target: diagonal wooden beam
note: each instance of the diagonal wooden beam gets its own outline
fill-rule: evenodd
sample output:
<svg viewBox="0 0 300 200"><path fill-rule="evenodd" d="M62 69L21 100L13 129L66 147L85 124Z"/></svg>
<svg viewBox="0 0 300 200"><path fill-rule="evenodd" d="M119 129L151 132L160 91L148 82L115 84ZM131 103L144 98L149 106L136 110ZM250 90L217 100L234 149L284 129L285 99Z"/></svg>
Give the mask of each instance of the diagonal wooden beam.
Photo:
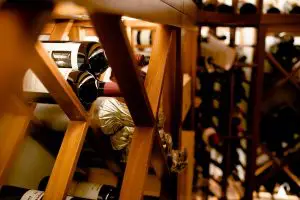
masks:
<svg viewBox="0 0 300 200"><path fill-rule="evenodd" d="M73 20L65 20L61 21L58 21L56 22L53 30L50 36L49 40L63 40L69 33L73 25Z"/></svg>
<svg viewBox="0 0 300 200"><path fill-rule="evenodd" d="M274 57L271 53L266 53L266 55L269 61L284 75L299 91L300 89L300 87L297 82L292 75L291 77L290 75L281 65Z"/></svg>
<svg viewBox="0 0 300 200"><path fill-rule="evenodd" d="M62 144L60 148L59 153L56 159L55 164L50 177L49 182L46 189L45 196L42 198L45 200L62 200L64 199L69 188L69 184L73 176L80 153L84 142L88 126L88 122L71 121L68 126Z"/></svg>
<svg viewBox="0 0 300 200"><path fill-rule="evenodd" d="M0 76L1 83L0 92L1 96L6 96L6 102L9 102L8 105L1 102L1 113L6 112L1 117L0 146L0 185L4 183L10 165L20 145L27 134L27 129L31 119L32 119L32 110L28 107L14 95L20 95L22 83L22 79L27 69L24 65L24 60L28 60L28 49L32 48L42 28L50 16L52 8L52 3L49 4L44 2L41 5L38 1L34 7L33 7L26 2L15 3L5 2L0 11L0 27L4 30L0 34L0 66L4 68ZM13 93L13 97L9 96Z"/></svg>
<svg viewBox="0 0 300 200"><path fill-rule="evenodd" d="M144 87L139 77L139 75L133 55L133 53L128 40L125 29L121 21L121 16L99 13L94 13L90 15L95 28L95 29L105 50L109 63L113 70L113 71L131 114L136 126L145 126L150 127L154 125L154 117L152 113L149 101Z"/></svg>
<svg viewBox="0 0 300 200"><path fill-rule="evenodd" d="M150 156L152 148L155 132L155 128L140 127L136 127L135 132L134 132L131 145L123 181L120 196L120 200L138 200L142 199L146 176L147 178L149 164L150 160Z"/></svg>
<svg viewBox="0 0 300 200"><path fill-rule="evenodd" d="M167 65L170 65L171 49L172 41L175 41L174 34L171 35L171 30L164 26L160 25L156 30L155 40L153 46L151 57L145 82L145 86L148 96L150 103L151 108L154 115L156 119L158 114L159 108L159 104L161 97L163 86L164 81L164 77L166 73L166 67L172 67Z"/></svg>
<svg viewBox="0 0 300 200"><path fill-rule="evenodd" d="M18 148L21 144L27 134L27 130L30 120L30 116L26 116L10 114L6 114L1 118L0 147L1 145L0 152L0 185L4 184L9 168L17 152Z"/></svg>
<svg viewBox="0 0 300 200"><path fill-rule="evenodd" d="M167 69L172 67L171 65L172 53L174 53L176 43L175 39L174 32L172 33L171 29L165 26L159 25L156 30L155 40L154 41L153 48L149 65L148 71L145 82L145 86L149 99L151 108L156 120L158 116L160 102L164 83L164 79ZM159 179L161 179L163 175L169 173L167 165L167 160L158 134L155 135L154 146L152 152L151 159L151 163Z"/></svg>
<svg viewBox="0 0 300 200"><path fill-rule="evenodd" d="M37 43L35 50L31 52L30 62L28 64L41 81L52 95L55 100L61 107L68 116L70 120L79 121L87 121L87 114L84 108L74 92L70 86L59 71L55 63L48 55L48 54L41 45L40 43Z"/></svg>
<svg viewBox="0 0 300 200"><path fill-rule="evenodd" d="M34 118L33 113L33 109L28 108L25 104L14 96L15 97L8 97L10 104L9 108L6 108L6 113L1 117L0 124L0 185L5 183L6 176L10 166L20 146L27 134L30 121Z"/></svg>
<svg viewBox="0 0 300 200"><path fill-rule="evenodd" d="M145 180L148 170L151 151L154 150L151 158L151 162L159 178L161 178L164 173L168 173L166 158L158 135L156 129L147 130L143 132L144 128L137 128L131 146L121 192L121 199L141 199L143 193ZM155 41L153 47L153 51L151 58L147 75L145 82L145 86L149 99L152 112L156 119L158 114L160 101L166 69L167 67L171 67L169 62L171 53L171 45L174 44L171 30L164 26L159 26L156 31ZM143 145L143 151L137 149L141 148L141 143L147 143ZM135 181L139 179L138 188ZM131 190L129 189L135 186L135 191ZM137 153L139 158L137 160ZM152 143L154 146L152 149Z"/></svg>

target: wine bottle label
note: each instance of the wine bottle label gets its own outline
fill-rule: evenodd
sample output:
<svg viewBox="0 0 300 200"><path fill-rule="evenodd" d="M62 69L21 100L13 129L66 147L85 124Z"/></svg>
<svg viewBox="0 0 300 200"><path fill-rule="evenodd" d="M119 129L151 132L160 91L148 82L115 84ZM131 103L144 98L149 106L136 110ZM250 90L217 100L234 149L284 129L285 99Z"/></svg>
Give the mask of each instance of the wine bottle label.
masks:
<svg viewBox="0 0 300 200"><path fill-rule="evenodd" d="M98 197L98 195L101 189L102 185L90 183L82 182L77 184L75 192L71 195L78 197L89 199L97 199Z"/></svg>
<svg viewBox="0 0 300 200"><path fill-rule="evenodd" d="M36 190L29 190L22 196L21 200L41 200L44 195L44 192Z"/></svg>
<svg viewBox="0 0 300 200"><path fill-rule="evenodd" d="M63 76L65 80L68 78L69 73L73 70L78 70L78 54L79 48L81 44L79 43L69 43L65 42L67 43L42 43L44 48L48 53L49 55L54 61L58 67L60 72ZM25 74L23 87L24 91L31 92L35 92L48 93L48 91L40 81L36 75L30 70L28 70L26 74Z"/></svg>
<svg viewBox="0 0 300 200"><path fill-rule="evenodd" d="M71 69L78 70L78 54L81 43L65 42L67 43L43 43L43 47L44 47L46 51L48 51L49 56L53 59L59 68L67 68Z"/></svg>

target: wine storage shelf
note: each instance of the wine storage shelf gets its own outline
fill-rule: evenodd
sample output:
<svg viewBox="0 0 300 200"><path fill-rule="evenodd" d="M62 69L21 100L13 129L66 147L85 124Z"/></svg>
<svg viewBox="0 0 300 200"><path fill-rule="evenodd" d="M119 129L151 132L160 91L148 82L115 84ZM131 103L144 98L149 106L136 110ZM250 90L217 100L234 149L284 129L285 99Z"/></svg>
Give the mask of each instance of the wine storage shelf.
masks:
<svg viewBox="0 0 300 200"><path fill-rule="evenodd" d="M199 11L197 21L198 24L202 26L208 26L217 25L221 26L240 27L256 27L259 25L264 25L268 26L273 30L277 28L278 31L284 27L289 27L292 25L296 25L300 23L300 16L297 14L265 14L261 15L257 14L242 14L244 15L236 14L226 14L214 12L203 11ZM294 28L295 31L298 28Z"/></svg>
<svg viewBox="0 0 300 200"><path fill-rule="evenodd" d="M90 119L90 114L84 108L71 88L59 72L55 63L48 55L36 38L41 34L50 34L50 40L63 40L67 34L72 41L80 40L80 27L95 27L95 32L100 39L123 96L136 126L123 179L120 196L122 200L137 200L142 199L147 181L149 166L154 169L157 179L163 186L160 192L160 199L169 199L177 195L177 183L171 180L171 176L166 157L157 130L156 123L161 100L163 105L167 121L167 130L171 132L178 147L181 139L182 105L185 101L184 116L191 105L194 81L196 48L195 42L197 35L195 21L197 9L194 3L190 0L184 0L184 8L180 11L169 5L170 2L157 0L149 1L128 0L124 1L86 1L78 0L74 1L56 1L55 5L52 1L23 1L19 3L6 2L0 5L0 27L9 31L0 33L1 48L0 65L9 68L3 71L4 77L1 82L0 94L10 100L8 105L1 101L1 112L9 118L9 126L4 127L8 134L0 140L0 185L5 184L7 173L17 151L27 132L30 122L40 123L33 115L33 110L37 102L58 103L70 120L57 156L43 200L59 200L64 199L75 170L89 126L93 129L96 138L101 140L101 136ZM120 16L128 16L159 23L154 26L150 23L143 26L155 28L155 40L153 45L149 68L144 86L139 79L133 54ZM24 93L19 90L25 73L30 67L47 89L51 96L37 93ZM183 87L182 72L190 74L191 79ZM191 180L192 166L190 166L187 175L180 178L179 181ZM190 188L181 187L179 192L184 193ZM128 22L127 26L141 26L141 24L132 24ZM189 145L191 141L185 141L181 145ZM190 131L191 136L189 140L193 141L193 136ZM12 84L12 75L16 81ZM183 30L186 36L180 35ZM190 154L189 160L193 161ZM30 106L25 102L31 102Z"/></svg>
<svg viewBox="0 0 300 200"><path fill-rule="evenodd" d="M243 15L238 14L238 0L232 0L232 5L234 10L234 14L226 14L215 12L211 12L199 10L197 14L196 24L200 27L199 36L201 38L201 27L208 26L212 34L216 34L216 27L230 27L230 46L234 47L239 45L234 45L236 28L241 27L252 27L256 28L256 44L252 46L255 50L254 60L252 66L252 79L250 83L251 86L248 111L247 118L248 129L246 135L242 136L232 136L232 130L227 130L227 135L222 137L227 144L224 157L225 160L231 160L228 146L232 145L231 148L236 147L233 144L242 138L248 141L246 153L247 157L246 175L243 184L244 191L241 192L240 199L253 199L253 192L260 183L266 183L270 177L275 176L278 171L282 170L296 186L300 187L299 179L289 168L289 159L280 159L270 153L268 149L263 150L264 154L268 155L270 159L260 166L256 166L257 153L255 152L260 145L260 137L263 133L260 132L260 128L262 103L265 97L272 95L277 87L281 86L286 83L290 83L299 90L299 85L294 76L297 72L293 70L290 73L284 69L274 57L265 51L266 41L266 36L273 35L282 32L290 33L296 36L300 35L300 14L263 14L263 0L256 0L257 14ZM262 87L264 83L264 65L265 59L269 61L275 69L279 71L282 77L269 92L264 93ZM231 161L225 161L223 168L223 176L218 189L219 199L226 199L226 194L231 194L227 191L229 183L230 178L228 168ZM260 179L256 177L272 167L277 169L269 171L267 175ZM233 86L231 83L230 95L234 92ZM228 102L228 107L233 111L232 104ZM201 57L201 51L198 51L198 57ZM228 119L228 126L231 126L231 121ZM247 67L244 65L240 65L236 67ZM201 50L200 44L197 48ZM205 191L210 189L204 188ZM233 118L229 114L229 118ZM208 157L206 162L209 162Z"/></svg>

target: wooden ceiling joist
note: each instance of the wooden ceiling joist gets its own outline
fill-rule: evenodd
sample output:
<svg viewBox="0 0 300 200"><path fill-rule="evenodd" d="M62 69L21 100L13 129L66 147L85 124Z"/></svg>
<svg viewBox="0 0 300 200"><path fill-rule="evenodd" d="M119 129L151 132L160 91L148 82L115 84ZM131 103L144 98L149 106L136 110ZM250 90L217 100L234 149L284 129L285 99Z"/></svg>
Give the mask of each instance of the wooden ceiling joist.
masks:
<svg viewBox="0 0 300 200"><path fill-rule="evenodd" d="M197 8L195 4L190 0L184 0L168 1L154 0L150 1L146 0L128 0L124 1L112 0L106 0L100 1L94 0L90 1L80 0L75 0L71 2L60 1L53 15L53 18L60 19L90 20L90 19L86 11L87 10L91 13L95 12L99 12L131 17L162 24L171 25L180 27L187 26L194 26L194 23L188 23L187 17L191 21L195 21L197 14Z"/></svg>

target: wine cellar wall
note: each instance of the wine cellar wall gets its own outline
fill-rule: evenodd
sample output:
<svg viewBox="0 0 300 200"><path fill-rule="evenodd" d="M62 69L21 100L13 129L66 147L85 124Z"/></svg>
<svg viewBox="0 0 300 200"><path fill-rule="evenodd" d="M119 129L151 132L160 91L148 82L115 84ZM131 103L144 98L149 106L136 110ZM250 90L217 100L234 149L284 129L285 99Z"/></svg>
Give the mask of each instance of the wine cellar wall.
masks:
<svg viewBox="0 0 300 200"><path fill-rule="evenodd" d="M195 121L196 141L195 155L196 163L194 175L194 192L203 198L234 199L299 199L300 184L299 179L299 160L295 157L299 156L298 89L297 73L300 53L298 49L299 27L300 20L298 11L300 2L296 1L234 1L196 1L199 8L198 22L199 28L195 110ZM234 59L230 60L229 53L230 49L235 52Z"/></svg>

